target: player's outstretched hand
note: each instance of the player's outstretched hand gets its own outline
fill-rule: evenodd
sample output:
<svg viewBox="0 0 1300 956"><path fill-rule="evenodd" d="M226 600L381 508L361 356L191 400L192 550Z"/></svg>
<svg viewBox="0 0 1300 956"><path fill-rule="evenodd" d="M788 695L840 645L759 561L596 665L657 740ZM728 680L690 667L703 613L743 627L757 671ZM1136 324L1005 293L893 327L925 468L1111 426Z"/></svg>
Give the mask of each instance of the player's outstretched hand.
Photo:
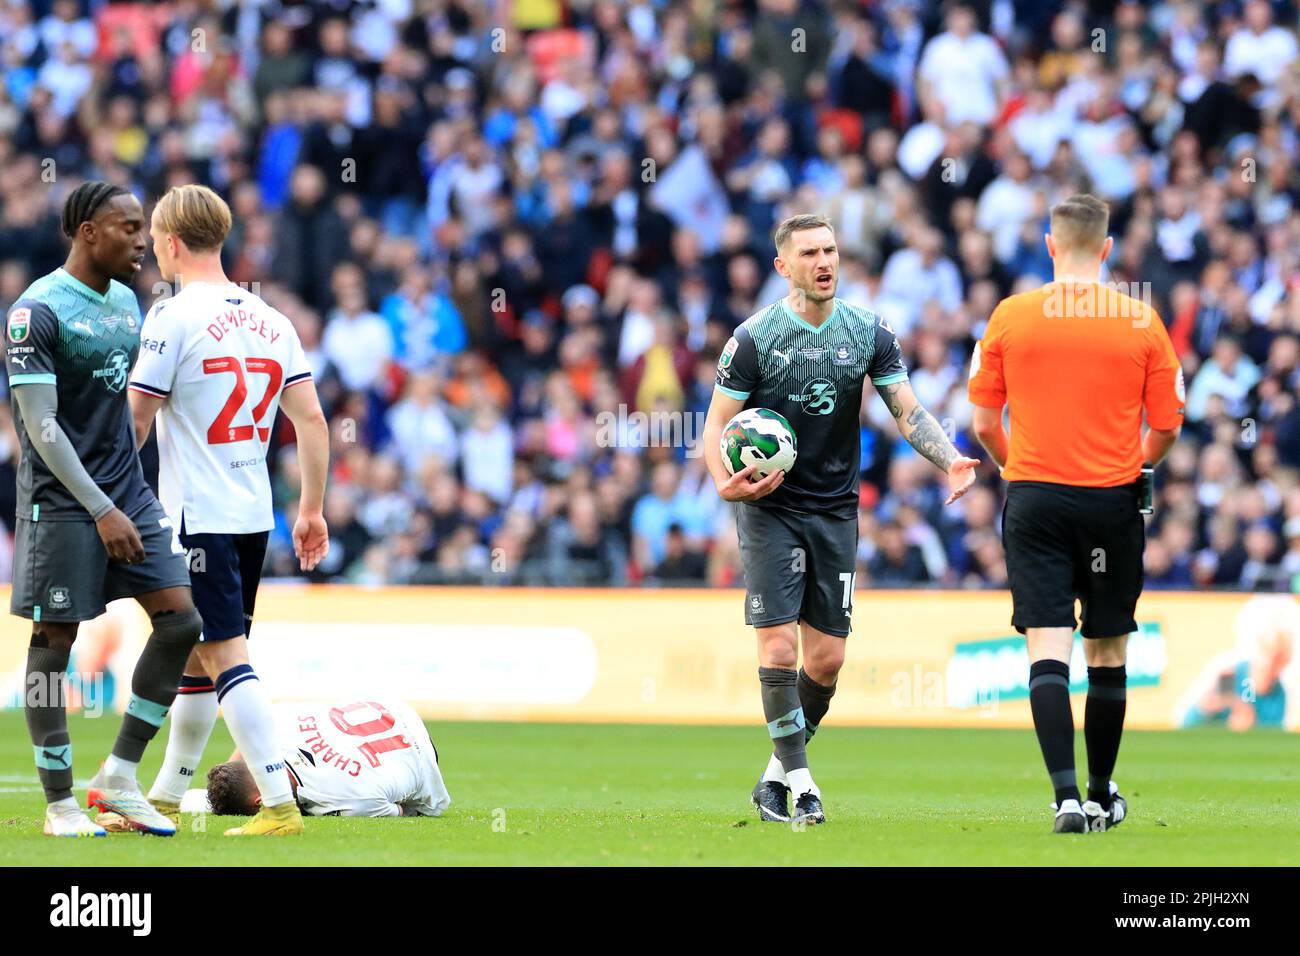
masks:
<svg viewBox="0 0 1300 956"><path fill-rule="evenodd" d="M327 556L329 548L328 529L322 514L304 515L300 513L293 528L294 550L303 571L311 571Z"/></svg>
<svg viewBox="0 0 1300 956"><path fill-rule="evenodd" d="M785 471L777 470L756 481L751 479L756 470L756 465L751 465L736 473L724 484L718 488L719 496L728 501L752 501L762 498L774 491L783 482Z"/></svg>
<svg viewBox="0 0 1300 956"><path fill-rule="evenodd" d="M944 505L952 503L964 495L973 484L976 476L975 470L980 463L977 459L962 457L957 457L949 467L947 474L951 492Z"/></svg>
<svg viewBox="0 0 1300 956"><path fill-rule="evenodd" d="M96 522L96 527L110 559L128 564L138 564L144 560L145 552L139 532L135 525L120 509L115 508Z"/></svg>

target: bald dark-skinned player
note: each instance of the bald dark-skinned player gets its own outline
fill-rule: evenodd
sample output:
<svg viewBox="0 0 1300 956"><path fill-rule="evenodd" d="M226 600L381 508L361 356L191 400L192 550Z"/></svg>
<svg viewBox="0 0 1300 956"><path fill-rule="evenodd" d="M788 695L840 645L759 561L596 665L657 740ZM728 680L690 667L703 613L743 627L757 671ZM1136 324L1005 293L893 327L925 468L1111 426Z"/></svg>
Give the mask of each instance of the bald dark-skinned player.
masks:
<svg viewBox="0 0 1300 956"><path fill-rule="evenodd" d="M145 479L136 450L126 384L139 347L142 318L130 284L141 269L148 233L140 203L128 190L102 182L89 182L72 191L65 203L61 227L73 244L64 266L29 285L7 314L5 344L14 420L21 444L11 612L33 622L25 676L24 710L47 803L44 833L54 836L103 836L106 832L87 817L73 797L72 751L65 711L64 676L80 622L100 616L110 600L136 597L154 626L133 674L130 699L112 752L90 785L89 800L101 809L119 814L135 831L173 836L176 827L148 803L135 780L138 763L172 705L186 660L201 631L201 620L191 600L188 571L176 534Z"/></svg>
<svg viewBox="0 0 1300 956"><path fill-rule="evenodd" d="M976 435L1000 467L1008 488L1002 532L1013 605L1012 625L1026 636L1030 663L1029 694L1035 728L1055 797L1054 833L1106 831L1124 820L1128 806L1111 777L1117 760L1126 709L1126 642L1136 628L1135 609L1143 584L1144 523L1141 510L1143 463L1160 463L1179 436L1185 395L1180 367L1162 320L1146 303L1100 284L1100 269L1112 249L1106 204L1092 196L1076 195L1053 207L1046 244L1054 263L1054 280L1040 289L1010 297L997 305L972 359L969 393ZM1082 802L1075 771L1074 728L1069 689L1076 600L1080 601L1083 648L1088 667L1088 689L1084 723L1088 768L1087 800ZM1004 405L1010 409L1011 437L1002 427Z"/></svg>

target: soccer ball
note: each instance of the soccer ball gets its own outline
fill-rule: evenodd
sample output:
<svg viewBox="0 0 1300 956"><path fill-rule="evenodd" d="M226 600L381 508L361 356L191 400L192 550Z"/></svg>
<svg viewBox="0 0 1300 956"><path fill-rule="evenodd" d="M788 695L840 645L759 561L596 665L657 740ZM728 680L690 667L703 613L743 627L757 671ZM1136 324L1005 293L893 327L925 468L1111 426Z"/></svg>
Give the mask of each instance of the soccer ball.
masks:
<svg viewBox="0 0 1300 956"><path fill-rule="evenodd" d="M793 466L797 457L796 436L788 421L777 412L764 408L750 408L742 411L729 421L723 431L720 443L722 457L729 473L734 474L751 465L756 465L756 476L764 476L776 470L788 472Z"/></svg>

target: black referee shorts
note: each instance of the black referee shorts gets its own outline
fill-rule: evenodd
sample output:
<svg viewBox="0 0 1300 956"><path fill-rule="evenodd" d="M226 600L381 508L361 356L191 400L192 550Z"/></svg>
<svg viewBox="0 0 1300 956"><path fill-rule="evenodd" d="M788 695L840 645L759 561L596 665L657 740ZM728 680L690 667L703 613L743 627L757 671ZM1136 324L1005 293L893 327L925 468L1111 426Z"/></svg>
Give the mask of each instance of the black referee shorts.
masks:
<svg viewBox="0 0 1300 956"><path fill-rule="evenodd" d="M1083 638L1121 637L1136 630L1135 607L1143 586L1144 521L1140 512L1136 484L1107 488L1090 488L1035 481L1011 481L1003 514L1003 541L1013 604L1012 623L1021 634L1029 627L1077 627L1074 611L1075 599L1081 602Z"/></svg>

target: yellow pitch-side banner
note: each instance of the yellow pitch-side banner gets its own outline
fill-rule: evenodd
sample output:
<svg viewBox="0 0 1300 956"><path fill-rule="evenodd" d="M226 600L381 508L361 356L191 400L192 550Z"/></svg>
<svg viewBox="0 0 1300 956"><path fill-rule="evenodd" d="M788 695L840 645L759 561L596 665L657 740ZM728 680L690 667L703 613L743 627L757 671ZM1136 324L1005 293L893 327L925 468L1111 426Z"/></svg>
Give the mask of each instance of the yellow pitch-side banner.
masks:
<svg viewBox="0 0 1300 956"><path fill-rule="evenodd" d="M614 590L446 588L265 585L259 596L251 659L276 699L338 699L378 691L404 697L429 719L468 719L753 723L759 714L755 640L742 618L742 592L734 590ZM1029 727L1024 643L1009 626L1010 598L1003 592L867 591L856 595L854 626L830 719L836 724ZM1176 727L1193 711L1210 717L1218 703L1234 703L1235 720L1297 724L1295 663L1269 684L1267 670L1255 660L1257 641L1242 636L1241 615L1250 595L1148 592L1139 606L1140 630L1130 638L1128 724L1133 727ZM87 629L81 657L113 670L122 689L148 628L142 612L125 601ZM14 705L30 624L8 616L0 643L0 704ZM1087 677L1077 640L1071 684L1081 692Z"/></svg>

